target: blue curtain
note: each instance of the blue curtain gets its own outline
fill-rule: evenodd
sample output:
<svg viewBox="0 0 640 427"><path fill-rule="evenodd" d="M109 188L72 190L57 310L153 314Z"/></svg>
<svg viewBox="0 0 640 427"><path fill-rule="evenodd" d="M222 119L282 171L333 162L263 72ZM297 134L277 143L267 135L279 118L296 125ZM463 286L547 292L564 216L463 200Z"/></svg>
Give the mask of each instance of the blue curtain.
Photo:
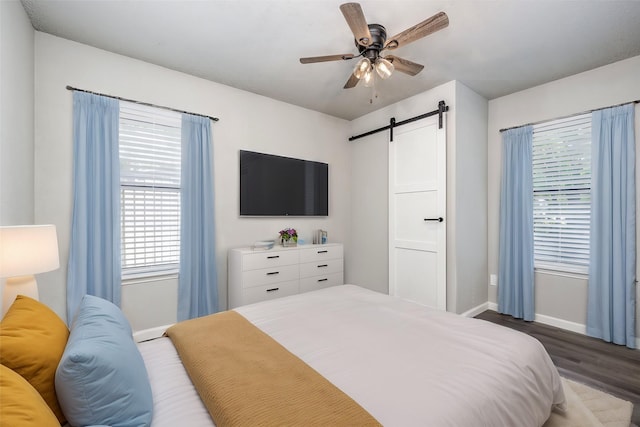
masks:
<svg viewBox="0 0 640 427"><path fill-rule="evenodd" d="M534 277L533 204L532 149L533 128L528 126L502 132L503 143L499 241L498 312L531 321L534 319Z"/></svg>
<svg viewBox="0 0 640 427"><path fill-rule="evenodd" d="M74 166L73 179L74 191L67 287L67 320L70 324L82 298L86 294L98 296L119 305L121 281L120 238L119 159L118 143L119 125L119 102L114 99L82 92L73 91L73 146Z"/></svg>
<svg viewBox="0 0 640 427"><path fill-rule="evenodd" d="M181 184L181 220L180 265L178 295L178 321L211 314L218 311L217 278L215 247L213 170L213 151L210 119L198 116L182 114L182 161Z"/></svg>
<svg viewBox="0 0 640 427"><path fill-rule="evenodd" d="M635 166L634 104L592 112L592 155L590 256L587 323L588 335L631 348L635 348L635 303L636 236L635 209L636 203Z"/></svg>

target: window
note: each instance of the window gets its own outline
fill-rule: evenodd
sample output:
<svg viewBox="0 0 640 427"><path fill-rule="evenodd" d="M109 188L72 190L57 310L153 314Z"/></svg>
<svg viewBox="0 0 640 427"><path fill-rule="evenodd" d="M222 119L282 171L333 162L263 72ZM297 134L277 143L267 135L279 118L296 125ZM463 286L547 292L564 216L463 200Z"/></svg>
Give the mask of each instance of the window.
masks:
<svg viewBox="0 0 640 427"><path fill-rule="evenodd" d="M591 150L591 113L547 122L533 126L533 192L534 252L535 266L539 268L587 274L589 261Z"/></svg>
<svg viewBox="0 0 640 427"><path fill-rule="evenodd" d="M121 251L122 275L123 279L154 275L177 273L180 254L180 186L181 164L181 114L172 111L121 101L120 106L120 127L119 140L120 162L121 230Z"/></svg>

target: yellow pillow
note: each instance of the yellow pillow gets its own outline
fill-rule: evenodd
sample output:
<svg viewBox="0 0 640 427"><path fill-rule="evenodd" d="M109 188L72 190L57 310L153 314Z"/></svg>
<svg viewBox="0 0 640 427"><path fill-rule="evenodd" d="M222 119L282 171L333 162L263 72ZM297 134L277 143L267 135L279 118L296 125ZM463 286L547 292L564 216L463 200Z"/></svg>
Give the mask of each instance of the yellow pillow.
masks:
<svg viewBox="0 0 640 427"><path fill-rule="evenodd" d="M21 376L4 365L0 365L0 404L0 427L27 426L47 427L52 426L60 427L60 424L54 414L38 392Z"/></svg>
<svg viewBox="0 0 640 427"><path fill-rule="evenodd" d="M19 295L9 309L0 323L0 363L11 369L28 381L44 400L61 424L66 421L58 402L55 389L55 373L65 348L69 335L69 331L64 322L50 309L45 305L35 300L25 296Z"/></svg>

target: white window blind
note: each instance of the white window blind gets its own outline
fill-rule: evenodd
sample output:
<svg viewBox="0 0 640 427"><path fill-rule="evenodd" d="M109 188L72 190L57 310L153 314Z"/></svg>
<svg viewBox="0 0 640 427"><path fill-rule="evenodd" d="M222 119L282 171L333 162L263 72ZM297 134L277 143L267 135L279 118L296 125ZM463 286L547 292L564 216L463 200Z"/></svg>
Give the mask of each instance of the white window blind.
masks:
<svg viewBox="0 0 640 427"><path fill-rule="evenodd" d="M124 278L173 273L178 271L180 251L180 200L181 146L181 115L177 112L121 101L120 106L120 126L119 143L120 159L122 274Z"/></svg>
<svg viewBox="0 0 640 427"><path fill-rule="evenodd" d="M551 121L535 125L533 131L533 201L534 231L534 255L536 268L540 268L581 273L587 273L589 260L591 154L591 113Z"/></svg>

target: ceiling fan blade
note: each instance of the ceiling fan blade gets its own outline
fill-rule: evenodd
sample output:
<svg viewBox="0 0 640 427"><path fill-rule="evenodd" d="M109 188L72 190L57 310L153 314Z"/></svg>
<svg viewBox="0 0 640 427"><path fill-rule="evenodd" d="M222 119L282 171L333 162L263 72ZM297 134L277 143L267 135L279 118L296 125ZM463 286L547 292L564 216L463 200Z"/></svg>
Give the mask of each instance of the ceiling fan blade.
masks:
<svg viewBox="0 0 640 427"><path fill-rule="evenodd" d="M444 28L448 26L449 22L448 16L444 12L440 12L424 21L409 28L393 37L388 38L385 44L385 49L394 49L398 47L406 45L412 42Z"/></svg>
<svg viewBox="0 0 640 427"><path fill-rule="evenodd" d="M346 3L339 6L358 44L365 46L369 46L372 40L366 20L361 7L359 3Z"/></svg>
<svg viewBox="0 0 640 427"><path fill-rule="evenodd" d="M350 77L346 83L343 88L346 89L352 88L356 86L358 84L359 80L355 75L355 74L352 73Z"/></svg>
<svg viewBox="0 0 640 427"><path fill-rule="evenodd" d="M385 58L393 64L395 70L413 76L421 72L424 67L423 65L415 63L411 61L391 55L387 55Z"/></svg>
<svg viewBox="0 0 640 427"><path fill-rule="evenodd" d="M300 62L303 64L307 64L311 63L322 62L353 59L354 55L352 54L339 54L337 55L332 55L312 57L308 57L300 58Z"/></svg>

